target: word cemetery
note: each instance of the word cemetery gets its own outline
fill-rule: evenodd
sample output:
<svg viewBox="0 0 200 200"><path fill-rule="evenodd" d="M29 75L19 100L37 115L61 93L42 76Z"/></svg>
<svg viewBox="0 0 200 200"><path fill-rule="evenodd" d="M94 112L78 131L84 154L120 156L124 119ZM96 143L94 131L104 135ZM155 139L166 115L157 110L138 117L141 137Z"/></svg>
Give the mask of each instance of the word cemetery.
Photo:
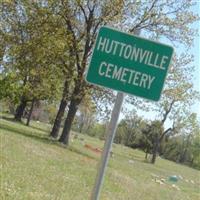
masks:
<svg viewBox="0 0 200 200"><path fill-rule="evenodd" d="M166 76L173 52L173 48L169 46L135 36L117 31L107 27L102 27L99 32L87 75L86 80L91 83L110 88L119 91L126 93L131 94L151 100L158 101L160 97Z"/></svg>

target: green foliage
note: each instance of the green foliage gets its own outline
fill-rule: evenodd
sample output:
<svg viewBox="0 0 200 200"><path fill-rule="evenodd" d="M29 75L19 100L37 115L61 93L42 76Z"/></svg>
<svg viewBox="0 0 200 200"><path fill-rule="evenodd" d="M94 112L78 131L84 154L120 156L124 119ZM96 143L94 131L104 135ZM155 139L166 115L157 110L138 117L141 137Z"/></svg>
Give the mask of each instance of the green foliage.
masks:
<svg viewBox="0 0 200 200"><path fill-rule="evenodd" d="M106 129L106 124L98 123L94 123L88 130L87 134L90 136L95 137L101 139L105 139Z"/></svg>
<svg viewBox="0 0 200 200"><path fill-rule="evenodd" d="M57 108L55 104L51 103L51 104L46 105L44 109L44 112L46 112L48 116L48 120L50 124L53 124L57 111Z"/></svg>
<svg viewBox="0 0 200 200"><path fill-rule="evenodd" d="M2 99L6 98L12 102L14 103L18 103L19 102L19 98L21 95L20 89L21 89L20 85L15 82L17 78L16 77L13 73L10 73L5 76L2 74L1 73L0 80L0 100L4 100Z"/></svg>
<svg viewBox="0 0 200 200"><path fill-rule="evenodd" d="M60 96L60 92L63 79L64 78L63 71L66 71L66 66L63 67L62 60L63 57L68 58L63 52L66 52L68 36L57 15L56 17L51 9L47 7L45 8L36 2L31 3L26 1L20 1L15 3L6 2L1 5L2 11L2 30L4 33L4 39L7 49L5 53L6 58L3 63L3 67L1 72L3 75L2 81L3 81L2 87L4 92L1 96L8 98L20 100L21 96L28 101L35 99L42 100L47 99L49 100L56 99ZM11 85L8 89L7 85Z"/></svg>
<svg viewBox="0 0 200 200"><path fill-rule="evenodd" d="M176 129L176 134L175 136L171 136L165 143L163 149L163 156L168 159L178 162L182 163L195 167L199 169L200 168L199 157L199 142L200 142L199 138L200 132L200 128L199 123L197 119L197 114L193 113L181 119L183 121L180 121L181 125L179 125L179 129L177 131Z"/></svg>
<svg viewBox="0 0 200 200"><path fill-rule="evenodd" d="M123 144L130 147L138 147L138 145L143 128L145 128L146 124L146 122L140 117L136 115L137 114L133 112L126 115L125 119L121 120L121 122L119 123L114 142L118 143Z"/></svg>
<svg viewBox="0 0 200 200"><path fill-rule="evenodd" d="M165 144L164 151L162 156L165 158L176 162L185 164L191 166L195 168L200 169L199 149L200 147L199 136L194 135L193 138L189 138L186 136L181 136L180 134L180 136L173 138L169 139L167 143Z"/></svg>
<svg viewBox="0 0 200 200"><path fill-rule="evenodd" d="M192 166L198 169L200 169L200 155L199 151L200 147L200 128L199 131L196 133L194 135L191 142L191 148L190 146L192 157Z"/></svg>
<svg viewBox="0 0 200 200"><path fill-rule="evenodd" d="M197 119L195 114L193 113L189 116L187 118L178 129L173 130L173 134L170 132L166 134L163 127L162 122L157 120L150 122L145 121L141 118L136 115L137 114L132 113L132 115L129 115L119 123L114 142L117 143L134 148L138 148L142 150L147 154L151 154L155 153L161 156L170 160L188 165L194 167L199 168L199 136L200 130Z"/></svg>
<svg viewBox="0 0 200 200"><path fill-rule="evenodd" d="M91 126L95 123L96 107L93 101L92 100L91 96L87 95L86 95L79 106L78 113L77 118L76 116L78 131L80 132L87 133Z"/></svg>

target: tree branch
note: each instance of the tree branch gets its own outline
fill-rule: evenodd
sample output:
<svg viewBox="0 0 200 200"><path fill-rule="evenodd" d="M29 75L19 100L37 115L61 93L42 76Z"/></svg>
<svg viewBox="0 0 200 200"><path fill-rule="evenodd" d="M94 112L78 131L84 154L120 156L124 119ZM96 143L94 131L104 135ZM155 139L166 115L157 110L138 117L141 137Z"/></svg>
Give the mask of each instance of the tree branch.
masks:
<svg viewBox="0 0 200 200"><path fill-rule="evenodd" d="M151 5L149 9L147 11L147 9L144 11L142 19L141 18L140 23L139 21L137 25L136 23L136 26L131 29L129 29L129 33L130 31L131 33L135 31L135 29L139 28L141 24L142 24L148 20L150 18L147 17L148 15L145 16L146 12L147 13L149 14L155 6L155 5L158 0L154 0Z"/></svg>
<svg viewBox="0 0 200 200"><path fill-rule="evenodd" d="M83 13L86 23L88 20L86 13L82 5L81 4L80 2L78 5Z"/></svg>
<svg viewBox="0 0 200 200"><path fill-rule="evenodd" d="M173 99L169 106L169 108L165 110L165 113L163 115L163 119L161 121L162 125L163 125L167 118L167 117L171 110L175 102L175 99Z"/></svg>
<svg viewBox="0 0 200 200"><path fill-rule="evenodd" d="M172 128L169 128L164 131L159 139L160 143L162 141L165 135L169 132L173 130Z"/></svg>
<svg viewBox="0 0 200 200"><path fill-rule="evenodd" d="M66 23L68 30L71 34L72 38L72 41L73 47L70 47L71 51L72 51L76 58L76 64L78 72L80 69L81 71L80 60L78 52L77 41L77 40L74 30L73 31L71 20L70 21L71 17L67 14L69 14L68 12L68 8L66 11L67 11L66 16L65 15L61 15L64 19ZM63 0L62 3L63 4L64 4ZM68 7L70 6L68 5L67 5Z"/></svg>
<svg viewBox="0 0 200 200"><path fill-rule="evenodd" d="M81 65L82 65L82 71L83 72L85 67L83 67L84 66L86 65L86 61L88 56L88 54L92 46L90 45L91 39L91 35L90 33L93 25L94 15L94 10L91 10L89 13L88 20L86 22L86 39L85 44L83 57Z"/></svg>

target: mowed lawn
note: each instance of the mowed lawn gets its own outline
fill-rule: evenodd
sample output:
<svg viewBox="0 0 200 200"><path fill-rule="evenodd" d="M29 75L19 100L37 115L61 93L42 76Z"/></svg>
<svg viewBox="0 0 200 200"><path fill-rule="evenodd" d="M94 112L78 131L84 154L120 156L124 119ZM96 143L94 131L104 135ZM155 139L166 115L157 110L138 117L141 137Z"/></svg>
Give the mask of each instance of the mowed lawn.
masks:
<svg viewBox="0 0 200 200"><path fill-rule="evenodd" d="M22 124L3 119L0 119L0 177L1 188L0 189L0 199L7 200L89 200L97 171L97 164L101 155L86 148L85 144L91 145L96 148L102 148L104 141L89 137L85 135L79 134L78 138L71 140L69 148L65 148L56 142L49 139L48 136L51 126L47 124L32 122L30 128ZM159 158L154 166L144 162L144 153L138 150L133 150L123 146L114 144L113 147L114 156L110 159L106 173L105 180L102 190L100 199L103 200L200 200L200 171ZM180 178L176 184L168 181L168 177L172 175L176 175Z"/></svg>

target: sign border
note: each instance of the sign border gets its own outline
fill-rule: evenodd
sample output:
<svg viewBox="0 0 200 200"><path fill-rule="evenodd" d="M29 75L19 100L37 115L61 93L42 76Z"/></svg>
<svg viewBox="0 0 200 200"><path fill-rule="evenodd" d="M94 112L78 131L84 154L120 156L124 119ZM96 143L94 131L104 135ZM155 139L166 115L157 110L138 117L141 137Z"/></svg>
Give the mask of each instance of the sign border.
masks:
<svg viewBox="0 0 200 200"><path fill-rule="evenodd" d="M103 87L117 92L121 92L127 95L130 95L137 98L142 98L142 99L154 102L158 102L161 98L163 91L165 83L170 67L172 63L172 59L174 54L174 48L171 46L167 44L163 44L163 43L152 40L146 38L140 37L140 36L129 33L128 33L118 30L115 28L108 26L101 26L96 37L94 45L92 49L92 54L87 68L84 76L87 83L92 84L99 87ZM90 68L91 63L93 56L97 41L97 39L99 36L100 30L104 28L110 29L114 31L115 31L128 35L136 37L140 39L146 40L158 44L168 47L170 47L172 49L172 53L167 70L166 71L166 75L163 81L163 85L158 99L155 100L133 94L128 93L120 90L114 89L111 88L107 86L103 86L89 81L87 80L88 72Z"/></svg>

